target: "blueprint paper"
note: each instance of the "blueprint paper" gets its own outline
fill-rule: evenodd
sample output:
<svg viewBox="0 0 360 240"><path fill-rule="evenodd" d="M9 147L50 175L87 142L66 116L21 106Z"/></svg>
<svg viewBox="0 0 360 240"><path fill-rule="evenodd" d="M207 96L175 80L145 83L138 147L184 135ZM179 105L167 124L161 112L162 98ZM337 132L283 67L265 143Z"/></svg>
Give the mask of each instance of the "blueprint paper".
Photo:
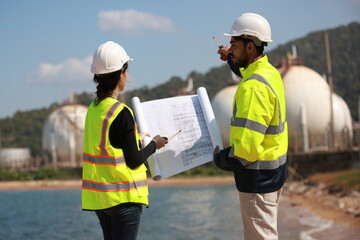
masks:
<svg viewBox="0 0 360 240"><path fill-rule="evenodd" d="M154 180L164 179L179 173L193 168L213 160L212 152L216 144L222 149L222 142L211 105L207 94L205 88L199 88L196 95L184 96L180 96L144 102L140 102L139 98L136 97L132 99L132 103L138 127L140 133L150 133L151 138L145 138L145 145L148 144L155 135L159 135L168 137L181 130L181 132L172 139L169 142L165 147L158 150L148 159L149 170Z"/></svg>

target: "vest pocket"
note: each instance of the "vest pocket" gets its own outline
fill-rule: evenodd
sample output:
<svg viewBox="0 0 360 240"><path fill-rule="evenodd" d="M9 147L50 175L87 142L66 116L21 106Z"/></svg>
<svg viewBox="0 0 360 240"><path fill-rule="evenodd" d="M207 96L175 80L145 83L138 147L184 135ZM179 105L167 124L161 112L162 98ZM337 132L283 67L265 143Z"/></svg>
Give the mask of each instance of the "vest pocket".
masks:
<svg viewBox="0 0 360 240"><path fill-rule="evenodd" d="M136 190L140 198L141 197L148 196L148 190L147 179L147 175L145 171L144 172L140 172L134 173L131 174Z"/></svg>

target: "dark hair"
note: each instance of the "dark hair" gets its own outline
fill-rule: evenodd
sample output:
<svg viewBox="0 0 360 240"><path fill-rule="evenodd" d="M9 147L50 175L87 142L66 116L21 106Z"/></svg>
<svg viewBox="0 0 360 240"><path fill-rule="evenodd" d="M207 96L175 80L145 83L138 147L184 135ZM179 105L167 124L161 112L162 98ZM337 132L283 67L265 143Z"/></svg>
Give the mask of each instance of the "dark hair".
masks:
<svg viewBox="0 0 360 240"><path fill-rule="evenodd" d="M128 69L128 63L125 63L121 69L117 71L105 74L95 74L93 78L93 80L97 85L96 98L94 101L95 105L97 105L104 99L111 96L118 83L120 79L120 74L124 72Z"/></svg>
<svg viewBox="0 0 360 240"><path fill-rule="evenodd" d="M257 52L259 55L263 55L264 50L264 46L267 46L267 43L263 42L262 42L261 46L257 46L254 41L249 38L246 38L242 36L234 36L233 38L238 41L242 41L245 47L249 42L253 42L253 43L257 50Z"/></svg>

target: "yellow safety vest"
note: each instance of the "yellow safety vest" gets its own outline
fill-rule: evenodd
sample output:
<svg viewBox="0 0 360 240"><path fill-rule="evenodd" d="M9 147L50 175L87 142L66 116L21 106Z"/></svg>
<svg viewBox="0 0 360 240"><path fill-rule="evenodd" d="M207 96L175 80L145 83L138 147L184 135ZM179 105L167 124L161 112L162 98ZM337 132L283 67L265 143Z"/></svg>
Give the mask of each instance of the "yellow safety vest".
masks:
<svg viewBox="0 0 360 240"><path fill-rule="evenodd" d="M148 190L146 168L144 164L133 170L129 168L126 164L122 149L113 148L109 140L109 130L112 123L117 116L124 108L128 108L133 116L133 112L129 107L112 98L108 97L100 102L97 106L92 102L88 109L85 123L84 136L83 168L82 191L82 208L86 210L97 210L109 208L119 204L128 202L141 203L148 205ZM135 133L138 141L140 138L135 126Z"/></svg>
<svg viewBox="0 0 360 240"><path fill-rule="evenodd" d="M239 190L246 192L268 192L279 189L282 185L287 177L286 161L288 145L288 133L286 117L286 106L283 82L279 73L268 61L267 55L249 65L246 69L240 69L243 78L239 84L233 100L233 115L231 120L230 133L230 145L232 146L229 156L233 156L239 160L245 168L243 172L238 174L237 185ZM248 184L250 178L252 183Z"/></svg>

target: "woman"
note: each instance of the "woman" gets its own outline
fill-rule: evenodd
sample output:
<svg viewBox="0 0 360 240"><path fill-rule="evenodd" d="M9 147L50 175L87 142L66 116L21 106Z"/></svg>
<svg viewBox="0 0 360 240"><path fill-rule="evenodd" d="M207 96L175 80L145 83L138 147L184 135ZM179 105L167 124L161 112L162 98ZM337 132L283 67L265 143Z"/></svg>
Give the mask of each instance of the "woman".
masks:
<svg viewBox="0 0 360 240"><path fill-rule="evenodd" d="M91 70L94 75L94 81L97 85L96 98L89 106L85 122L84 137L83 170L82 195L82 209L87 210L92 210L96 212L103 231L104 239L137 239L143 205L148 206L148 192L146 170L144 163L148 157L158 149L165 146L167 139L156 135L146 147L140 150L141 139L137 131L132 110L127 106L117 100L118 94L124 89L128 76L128 62L132 60L119 44L109 41L99 46L94 55Z"/></svg>

